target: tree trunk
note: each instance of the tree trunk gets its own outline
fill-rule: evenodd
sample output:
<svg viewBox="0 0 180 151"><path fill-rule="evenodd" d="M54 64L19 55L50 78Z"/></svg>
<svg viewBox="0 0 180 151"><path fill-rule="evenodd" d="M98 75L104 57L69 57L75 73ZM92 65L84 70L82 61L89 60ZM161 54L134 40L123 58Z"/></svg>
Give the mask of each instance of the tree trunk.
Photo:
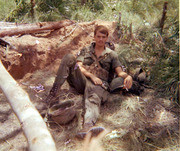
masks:
<svg viewBox="0 0 180 151"><path fill-rule="evenodd" d="M31 102L28 95L18 84L10 75L6 70L2 64L1 60L0 62L0 87L4 93L8 100L14 112L18 118L22 126L23 131L27 139L30 151L56 151L55 143L54 142L51 135L48 130L46 125L40 115Z"/></svg>
<svg viewBox="0 0 180 151"><path fill-rule="evenodd" d="M4 28L4 30L0 30L0 37L10 36L22 34L26 34L35 33L45 30L52 30L61 28L65 26L68 26L74 23L73 21L67 20L63 20L65 21L53 22L47 22L32 24L23 24L11 27L12 28Z"/></svg>

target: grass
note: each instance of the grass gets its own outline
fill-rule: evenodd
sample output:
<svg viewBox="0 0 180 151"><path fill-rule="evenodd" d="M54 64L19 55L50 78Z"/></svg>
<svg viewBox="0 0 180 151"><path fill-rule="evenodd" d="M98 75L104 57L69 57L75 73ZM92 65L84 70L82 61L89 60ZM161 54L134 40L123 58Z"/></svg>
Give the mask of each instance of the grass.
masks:
<svg viewBox="0 0 180 151"><path fill-rule="evenodd" d="M86 6L80 6L76 9L78 10L74 12L71 17L72 20L79 20L83 22L84 21L90 21L95 19L98 14L97 13L93 13L90 8L89 8Z"/></svg>
<svg viewBox="0 0 180 151"><path fill-rule="evenodd" d="M175 116L173 112L166 110L168 107L172 107L172 103L168 100L159 100L151 98L147 99L146 102L143 98L133 97L129 98L124 97L122 102L116 103L118 102L110 102L112 106L118 106L119 108L118 110L114 110L113 113L106 112L103 118L105 118L108 122L107 127L112 123L116 125L110 133L104 137L103 142L103 147L107 150L115 150L122 151L133 150L131 151L142 150L152 151L159 150L166 150L164 149L170 150L173 148L178 150L178 138L179 140L178 133L178 119L177 115Z"/></svg>
<svg viewBox="0 0 180 151"><path fill-rule="evenodd" d="M0 0L0 18L1 22L12 10L16 7L16 5L15 1L11 0Z"/></svg>

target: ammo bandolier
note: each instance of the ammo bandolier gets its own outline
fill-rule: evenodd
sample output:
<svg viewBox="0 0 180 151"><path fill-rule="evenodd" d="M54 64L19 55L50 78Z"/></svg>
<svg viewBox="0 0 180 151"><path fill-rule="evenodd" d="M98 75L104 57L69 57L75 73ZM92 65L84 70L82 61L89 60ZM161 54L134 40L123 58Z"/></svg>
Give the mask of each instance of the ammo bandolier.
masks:
<svg viewBox="0 0 180 151"><path fill-rule="evenodd" d="M112 50L106 47L102 55L98 58L95 57L95 53L94 49L95 47L95 43L93 43L88 47L84 47L80 52L76 59L74 55L70 54L65 55L62 60L56 76L55 81L53 87L50 92L51 96L55 95L56 92L64 82L67 78L68 83L78 91L79 93L84 94L83 105L84 103L84 126L93 126L95 123L100 113L100 109L101 103L105 102L107 100L109 93L107 90L109 90L109 84L112 80L114 76L115 70L115 68L121 66L121 64L115 51ZM90 79L85 77L79 68L79 66L75 62L79 61L83 63L84 68L98 77L102 79L103 83L103 85L102 86L98 85L94 85ZM118 85L122 85L123 81L122 82Z"/></svg>

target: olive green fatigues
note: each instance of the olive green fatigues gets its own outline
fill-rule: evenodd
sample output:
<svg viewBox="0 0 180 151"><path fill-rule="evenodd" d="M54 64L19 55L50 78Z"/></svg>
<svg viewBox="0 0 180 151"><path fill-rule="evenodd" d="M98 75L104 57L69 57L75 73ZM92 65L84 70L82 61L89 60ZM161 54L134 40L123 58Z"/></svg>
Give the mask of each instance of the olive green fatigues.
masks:
<svg viewBox="0 0 180 151"><path fill-rule="evenodd" d="M79 68L78 64L75 62L79 61L83 63L83 65L87 65L90 66L94 61L92 55L94 55L94 51L95 43L93 43L88 47L86 47L82 49L76 59L72 54L68 54L63 57L61 64L58 70L58 71L54 84L58 87L59 87L65 82L66 78L70 85L74 87L79 93L84 94L84 100L83 98L85 110L84 117L84 124L89 124L93 126L95 123L100 113L100 107L101 103L105 102L107 99L109 92L103 87L99 85L94 85L91 80L87 78L84 76ZM104 81L106 84L111 81L114 75L114 72L115 68L121 66L120 62L119 61L118 56L115 51L113 51L106 47L103 53L99 58L103 57L101 58L99 62L102 68L109 72L109 76L108 81Z"/></svg>

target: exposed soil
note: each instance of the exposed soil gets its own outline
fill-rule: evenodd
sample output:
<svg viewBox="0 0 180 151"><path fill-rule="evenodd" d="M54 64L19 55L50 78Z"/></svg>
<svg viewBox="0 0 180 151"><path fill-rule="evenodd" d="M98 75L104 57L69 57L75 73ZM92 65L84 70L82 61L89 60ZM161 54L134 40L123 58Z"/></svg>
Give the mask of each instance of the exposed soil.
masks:
<svg viewBox="0 0 180 151"><path fill-rule="evenodd" d="M9 72L29 95L31 100L37 108L41 108L43 102L52 86L57 71L62 58L65 54L70 53L75 55L79 52L81 48L93 41L93 35L94 27L99 24L102 24L107 26L110 32L109 40L117 44L117 36L115 33L116 24L113 22L95 21L93 22L89 22L76 24L65 27L58 30L41 32L41 33L30 35L21 35L9 37L4 37L3 39L10 43L14 48L10 48L0 47L0 56L3 63ZM20 151L27 150L27 143L22 131L20 124L2 92L0 94L0 150L5 151L9 150L16 151ZM81 119L80 114L82 110L80 108L76 118L71 123L64 125L60 125L50 120L47 121L47 125L55 141L59 151L76 150L82 150L83 142L77 140L74 136L81 127ZM101 107L102 114L97 123L97 125L103 126L111 131L116 129L119 127L116 121L113 123L114 114L118 112L122 108L121 105L124 100L128 100L129 98L136 99L138 96L114 94L109 99L109 101ZM58 99L63 100L73 99L76 103L82 100L82 95L78 94L72 87L71 89L66 81L60 90ZM131 148L121 146L119 149L119 144L112 141L106 141L106 150L131 150ZM139 97L143 100L154 100L154 91L151 89L145 89L144 93ZM108 148L107 146L110 142L112 147ZM112 119L107 121L110 116ZM152 147L152 151L156 149ZM43 88L40 90L37 88Z"/></svg>

